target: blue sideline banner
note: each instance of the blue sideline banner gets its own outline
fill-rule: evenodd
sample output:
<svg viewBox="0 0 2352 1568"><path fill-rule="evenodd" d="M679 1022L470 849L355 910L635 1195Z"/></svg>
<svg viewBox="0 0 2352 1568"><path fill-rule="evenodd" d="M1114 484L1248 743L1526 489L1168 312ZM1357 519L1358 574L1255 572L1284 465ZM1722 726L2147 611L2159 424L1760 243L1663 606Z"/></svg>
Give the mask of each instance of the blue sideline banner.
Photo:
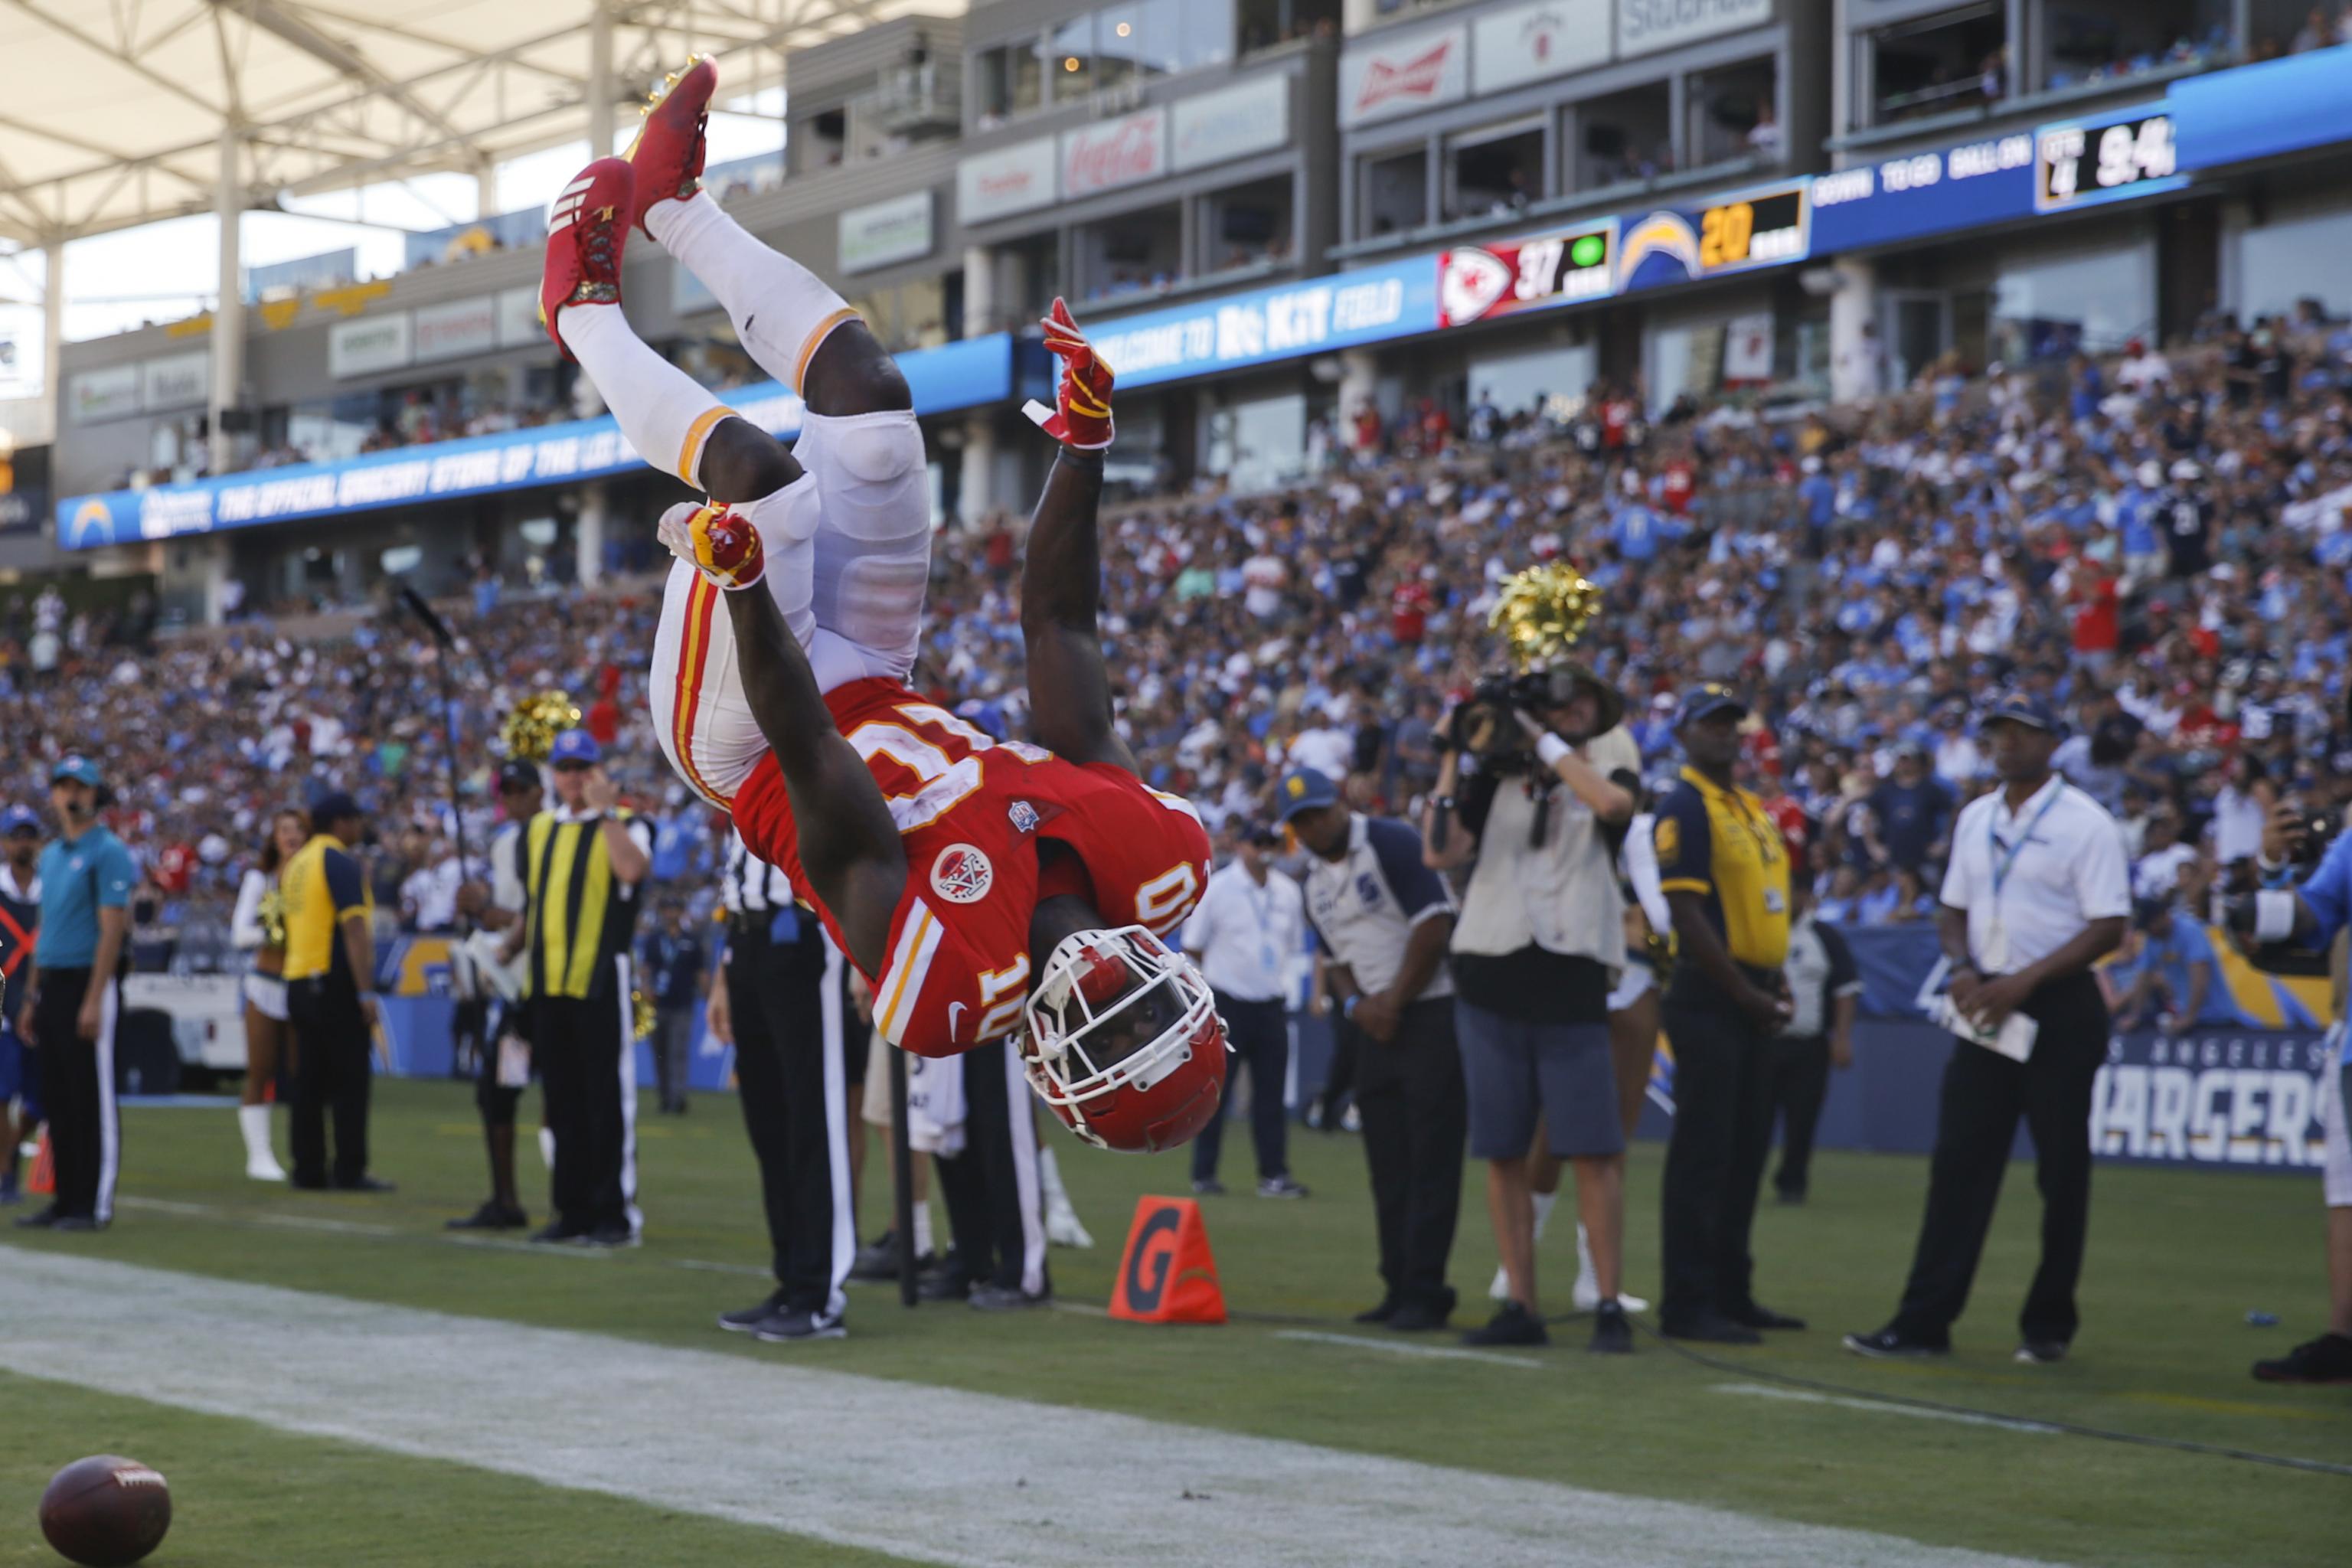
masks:
<svg viewBox="0 0 2352 1568"><path fill-rule="evenodd" d="M63 550L88 549L607 477L638 468L640 457L608 416L362 455L340 460L261 469L196 481L61 499L56 506L57 539ZM942 413L1010 398L1014 388L1012 337L1000 333L898 355L919 414ZM782 438L798 434L801 401L774 381L721 393L729 407Z"/></svg>

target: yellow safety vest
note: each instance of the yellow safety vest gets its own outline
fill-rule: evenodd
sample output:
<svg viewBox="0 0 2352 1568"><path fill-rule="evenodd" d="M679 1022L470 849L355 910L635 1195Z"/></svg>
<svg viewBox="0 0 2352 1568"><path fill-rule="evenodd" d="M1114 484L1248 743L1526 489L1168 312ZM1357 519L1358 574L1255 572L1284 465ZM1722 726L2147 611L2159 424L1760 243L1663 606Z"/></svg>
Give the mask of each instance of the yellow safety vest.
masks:
<svg viewBox="0 0 2352 1568"><path fill-rule="evenodd" d="M525 846L525 881L528 900L527 984L531 995L586 998L597 994L611 968L608 960L628 950L636 901L616 887L599 816L561 822L553 812L541 812L527 825ZM623 810L613 815L625 822L631 815Z"/></svg>
<svg viewBox="0 0 2352 1568"><path fill-rule="evenodd" d="M315 835L283 866L278 881L284 902L285 955L282 975L289 982L312 978L347 968L347 960L339 929L341 916L355 908L373 916L373 901L363 874L339 838L324 833ZM340 878L347 866L351 884L340 909L329 877L329 856L341 862L336 871Z"/></svg>

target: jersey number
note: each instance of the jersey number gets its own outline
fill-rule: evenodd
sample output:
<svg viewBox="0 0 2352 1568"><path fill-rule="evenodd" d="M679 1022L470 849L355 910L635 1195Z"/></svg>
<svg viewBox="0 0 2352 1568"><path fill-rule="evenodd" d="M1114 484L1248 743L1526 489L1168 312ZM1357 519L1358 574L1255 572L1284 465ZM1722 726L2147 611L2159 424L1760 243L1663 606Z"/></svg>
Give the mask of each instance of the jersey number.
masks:
<svg viewBox="0 0 2352 1568"><path fill-rule="evenodd" d="M1175 930L1196 901L1200 884L1194 866L1185 861L1138 887L1135 899L1137 921L1163 939Z"/></svg>
<svg viewBox="0 0 2352 1568"><path fill-rule="evenodd" d="M877 720L859 725L846 739L867 763L881 755L912 772L922 783L914 793L885 794L894 822L902 836L928 826L982 785L982 754L1000 749L1028 763L1045 760L1051 753L1024 742L999 743L961 719L931 704L908 703L893 710L912 722L961 740L970 754L953 761L937 745L901 724Z"/></svg>

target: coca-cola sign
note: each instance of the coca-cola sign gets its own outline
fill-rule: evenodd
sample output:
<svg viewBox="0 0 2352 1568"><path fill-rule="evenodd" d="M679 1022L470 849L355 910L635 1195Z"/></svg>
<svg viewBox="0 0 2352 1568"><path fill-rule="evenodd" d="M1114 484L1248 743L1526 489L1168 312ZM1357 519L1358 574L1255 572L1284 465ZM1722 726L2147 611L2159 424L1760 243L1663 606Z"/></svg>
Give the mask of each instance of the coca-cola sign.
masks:
<svg viewBox="0 0 2352 1568"><path fill-rule="evenodd" d="M1340 70L1340 117L1342 124L1351 127L1460 100L1467 93L1467 28L1458 25L1392 40L1379 37L1350 47L1342 58Z"/></svg>
<svg viewBox="0 0 2352 1568"><path fill-rule="evenodd" d="M1122 119L1087 125L1064 132L1061 141L1061 194L1066 200L1160 177L1167 172L1166 110L1155 108Z"/></svg>

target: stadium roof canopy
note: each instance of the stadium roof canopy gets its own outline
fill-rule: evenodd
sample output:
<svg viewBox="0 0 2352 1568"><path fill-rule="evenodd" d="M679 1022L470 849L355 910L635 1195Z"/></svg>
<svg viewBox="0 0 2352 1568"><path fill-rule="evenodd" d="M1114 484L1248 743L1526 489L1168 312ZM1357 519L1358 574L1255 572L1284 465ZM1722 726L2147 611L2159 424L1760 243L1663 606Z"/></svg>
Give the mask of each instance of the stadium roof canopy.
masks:
<svg viewBox="0 0 2352 1568"><path fill-rule="evenodd" d="M782 54L901 15L961 13L959 0L0 0L0 51L10 89L0 104L0 238L38 246L221 207L270 208L284 195L316 194L437 171L482 172L506 159L587 136L604 115L635 119L629 105L691 52L717 55L730 82L751 87L781 83Z"/></svg>

